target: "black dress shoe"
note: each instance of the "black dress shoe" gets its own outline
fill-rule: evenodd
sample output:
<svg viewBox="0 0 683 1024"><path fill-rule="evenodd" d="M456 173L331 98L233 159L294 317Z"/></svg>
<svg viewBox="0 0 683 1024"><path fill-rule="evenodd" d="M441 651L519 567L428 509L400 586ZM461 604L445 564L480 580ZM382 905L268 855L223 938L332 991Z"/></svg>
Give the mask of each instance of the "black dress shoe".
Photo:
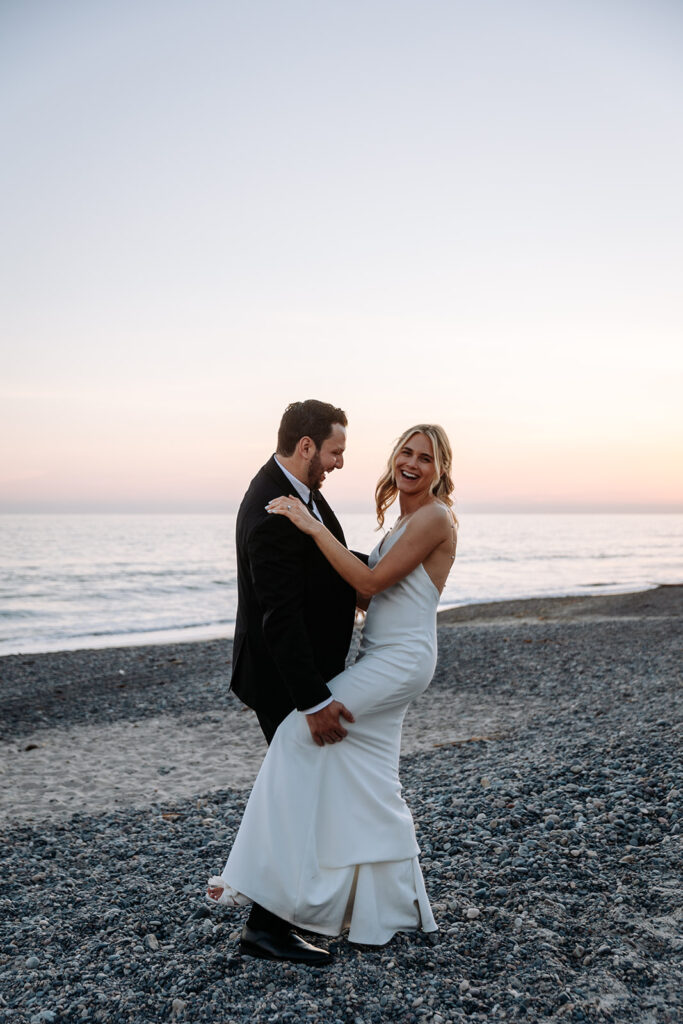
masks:
<svg viewBox="0 0 683 1024"><path fill-rule="evenodd" d="M295 962L315 966L323 966L329 964L333 958L328 952L309 943L290 930L280 934L253 929L246 923L243 928L239 949L239 953L251 956L270 960Z"/></svg>

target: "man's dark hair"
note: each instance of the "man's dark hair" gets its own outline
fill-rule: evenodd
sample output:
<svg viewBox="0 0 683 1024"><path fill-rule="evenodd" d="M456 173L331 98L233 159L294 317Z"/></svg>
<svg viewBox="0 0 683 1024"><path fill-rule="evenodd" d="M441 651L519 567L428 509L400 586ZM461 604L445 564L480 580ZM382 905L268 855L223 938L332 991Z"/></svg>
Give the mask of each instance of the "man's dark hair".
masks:
<svg viewBox="0 0 683 1024"><path fill-rule="evenodd" d="M343 410L325 402L310 399L302 402L296 402L289 405L283 414L278 432L277 445L277 454L287 457L292 455L299 440L306 436L311 438L319 450L324 442L331 434L334 423L347 427L347 417Z"/></svg>

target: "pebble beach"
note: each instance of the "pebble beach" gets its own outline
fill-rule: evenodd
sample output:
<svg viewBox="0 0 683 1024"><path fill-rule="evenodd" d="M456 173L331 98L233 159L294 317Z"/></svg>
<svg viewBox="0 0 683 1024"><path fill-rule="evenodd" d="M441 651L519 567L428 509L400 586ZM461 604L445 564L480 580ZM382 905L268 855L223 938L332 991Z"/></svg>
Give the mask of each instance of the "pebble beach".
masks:
<svg viewBox="0 0 683 1024"><path fill-rule="evenodd" d="M204 906L204 881L222 867L265 747L255 716L228 693L230 641L220 640L171 645L9 656L0 659L0 816L3 838L0 889L0 1019L16 1022L297 1022L359 1024L513 1020L677 1024L683 1012L681 689L683 586L665 586L633 594L501 602L452 609L439 614L439 663L430 689L409 709L404 728L401 778L418 830L425 881L440 931L435 937L401 934L383 948L351 946L344 938L320 942L337 952L331 967L319 970L239 957L236 944L246 911Z"/></svg>

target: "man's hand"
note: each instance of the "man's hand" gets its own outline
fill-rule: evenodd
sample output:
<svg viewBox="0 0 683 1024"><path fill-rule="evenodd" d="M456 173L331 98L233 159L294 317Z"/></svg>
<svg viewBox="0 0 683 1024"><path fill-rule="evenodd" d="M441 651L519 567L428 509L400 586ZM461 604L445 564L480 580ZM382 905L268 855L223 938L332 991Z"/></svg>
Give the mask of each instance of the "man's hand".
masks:
<svg viewBox="0 0 683 1024"><path fill-rule="evenodd" d="M354 716L341 702L333 700L330 704L315 713L306 715L307 721L314 741L318 746L323 746L327 743L336 743L348 735L340 720L342 716L347 722L355 722Z"/></svg>

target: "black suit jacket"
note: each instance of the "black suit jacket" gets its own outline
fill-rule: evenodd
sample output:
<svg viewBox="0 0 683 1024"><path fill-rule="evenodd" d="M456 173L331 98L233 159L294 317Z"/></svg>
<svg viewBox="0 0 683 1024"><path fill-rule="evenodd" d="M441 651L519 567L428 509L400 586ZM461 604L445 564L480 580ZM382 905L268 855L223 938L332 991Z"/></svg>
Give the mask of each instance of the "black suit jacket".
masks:
<svg viewBox="0 0 683 1024"><path fill-rule="evenodd" d="M312 539L296 528L286 517L268 514L264 508L270 499L293 492L291 484L272 457L253 479L238 511L236 533L238 584L238 604L233 649L232 688L244 703L279 723L292 709L307 710L331 696L326 683L343 669L353 627L356 593L327 562ZM316 492L315 502L325 526L345 545L345 539L340 524L322 495Z"/></svg>

